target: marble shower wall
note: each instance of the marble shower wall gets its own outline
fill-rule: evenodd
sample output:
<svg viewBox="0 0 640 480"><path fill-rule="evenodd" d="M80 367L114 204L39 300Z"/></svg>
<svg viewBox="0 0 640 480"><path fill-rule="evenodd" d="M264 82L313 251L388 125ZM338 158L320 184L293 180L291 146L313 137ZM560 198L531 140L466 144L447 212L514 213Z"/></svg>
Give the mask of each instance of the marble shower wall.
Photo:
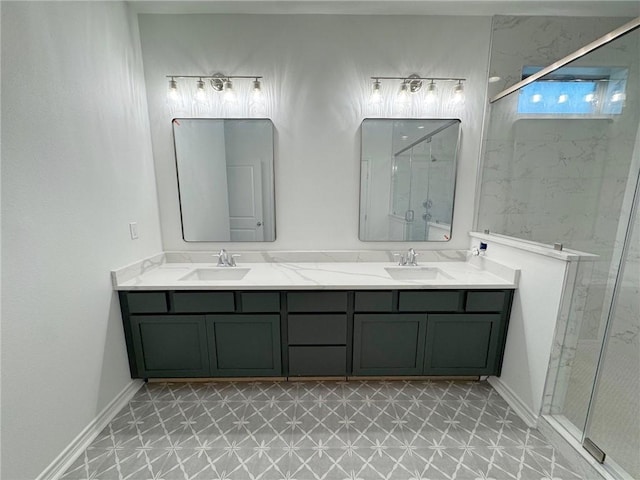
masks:
<svg viewBox="0 0 640 480"><path fill-rule="evenodd" d="M566 292L567 304L558 329L558 335L550 372L558 365L566 367L557 373L559 379L547 383L556 386L556 401L564 397L576 350L580 343L598 341L602 336L616 272L611 266L613 257L619 246L619 224L629 220L622 212L637 132L640 109L638 100L639 84L638 32L633 32L574 62L570 66L607 66L628 68L627 99L622 114L589 118L523 115L517 115L518 92L490 105L484 143L482 175L477 228L548 244L562 242L566 247L599 255L597 261L578 267L574 284ZM545 66L627 22L625 18L592 18L496 17L494 21L490 76L500 76L499 82L489 84L489 98L520 80L523 66ZM623 306L625 300L621 298L617 328L632 332L638 318L622 312L634 310ZM546 412L550 409L550 397L545 399Z"/></svg>
<svg viewBox="0 0 640 480"><path fill-rule="evenodd" d="M634 33L592 53L571 65L629 66L628 99L622 115L594 118L566 118L517 115L518 92L491 105L484 143L483 167L477 228L544 243L562 242L568 247L602 255L610 252L615 235L638 123L638 103L631 94L638 91L638 34ZM501 80L489 85L489 98L521 79L523 66L545 66L626 22L623 18L506 17L500 16L494 19L490 76L499 76Z"/></svg>

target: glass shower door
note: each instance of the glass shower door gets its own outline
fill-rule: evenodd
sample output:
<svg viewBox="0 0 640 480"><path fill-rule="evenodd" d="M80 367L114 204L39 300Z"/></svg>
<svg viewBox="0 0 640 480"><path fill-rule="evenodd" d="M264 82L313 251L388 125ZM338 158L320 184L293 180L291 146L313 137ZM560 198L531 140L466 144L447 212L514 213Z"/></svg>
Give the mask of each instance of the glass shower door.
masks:
<svg viewBox="0 0 640 480"><path fill-rule="evenodd" d="M616 471L623 470L634 479L640 479L640 298L640 209L636 207L635 217L630 224L626 247L618 276L606 334L606 344L600 356L597 377L588 411L584 446L597 457L599 450L607 455L603 464L612 466Z"/></svg>

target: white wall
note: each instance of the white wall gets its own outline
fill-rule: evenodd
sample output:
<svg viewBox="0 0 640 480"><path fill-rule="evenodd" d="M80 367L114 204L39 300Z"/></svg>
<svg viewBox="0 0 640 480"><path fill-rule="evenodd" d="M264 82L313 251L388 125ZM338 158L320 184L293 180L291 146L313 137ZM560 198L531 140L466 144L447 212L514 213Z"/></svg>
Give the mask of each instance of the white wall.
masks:
<svg viewBox="0 0 640 480"><path fill-rule="evenodd" d="M360 139L359 126L365 116L460 117L462 133L452 241L432 244L437 249L466 248L472 223L476 173L485 98L490 32L490 17L478 17L283 15L145 15L139 16L154 154L157 174L163 240L166 250L212 249L218 247L212 243L186 244L181 237L170 119L181 116L266 116L273 120L276 130L276 190L277 236L275 243L257 244L231 244L232 249L327 249L398 248L397 244L363 243L358 240ZM217 72L233 75L263 75L266 101L263 109L253 110L240 103L237 107L214 106L204 111L188 102L171 109L166 102L167 74L212 74ZM398 111L389 100L379 111L368 107L371 75L403 76L415 72L425 76L465 77L466 105L462 110L439 106L431 110L416 105L407 112ZM385 93L394 94L400 82L383 84ZM237 80L236 89L249 87Z"/></svg>
<svg viewBox="0 0 640 480"><path fill-rule="evenodd" d="M535 421L541 410L545 383L557 321L560 311L565 273L568 265L566 261L541 255L519 248L500 244L490 240L481 240L488 244L486 257L522 271L514 298L509 324L502 371L497 387L502 394L506 388L507 398L511 397L516 399L516 405L522 407L519 413L526 419ZM478 246L480 240L472 239L471 246Z"/></svg>
<svg viewBox="0 0 640 480"><path fill-rule="evenodd" d="M9 480L34 479L105 406L131 381L128 366L117 298L111 286L109 270L161 251L156 193L137 26L123 2L2 2L2 268L2 478ZM140 240L129 239L128 222L138 221Z"/></svg>

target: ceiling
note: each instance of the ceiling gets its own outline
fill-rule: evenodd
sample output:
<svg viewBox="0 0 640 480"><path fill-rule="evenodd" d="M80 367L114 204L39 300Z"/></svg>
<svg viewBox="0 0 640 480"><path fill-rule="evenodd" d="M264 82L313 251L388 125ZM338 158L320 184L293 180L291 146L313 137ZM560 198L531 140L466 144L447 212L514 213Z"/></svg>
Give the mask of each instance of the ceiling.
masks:
<svg viewBox="0 0 640 480"><path fill-rule="evenodd" d="M189 0L182 1L132 0L128 2L136 13L185 14L212 13L225 14L309 14L396 15L470 15L477 16L510 15L590 16L635 17L640 15L640 2L636 0L631 1L607 0L428 0L261 0Z"/></svg>

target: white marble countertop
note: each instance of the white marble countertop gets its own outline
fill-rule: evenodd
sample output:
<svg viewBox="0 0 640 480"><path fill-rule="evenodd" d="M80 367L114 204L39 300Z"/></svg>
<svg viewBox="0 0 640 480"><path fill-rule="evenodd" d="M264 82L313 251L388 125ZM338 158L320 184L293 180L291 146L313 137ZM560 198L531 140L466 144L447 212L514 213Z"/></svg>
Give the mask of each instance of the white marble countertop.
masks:
<svg viewBox="0 0 640 480"><path fill-rule="evenodd" d="M516 288L520 271L482 257L471 257L469 261L421 262L419 266L400 267L390 262L277 262L239 263L237 267L216 267L215 263L166 263L163 258L148 261L148 266L133 275L122 275L117 271L113 272L114 289L119 290L281 290L350 289L445 289L458 288L477 289ZM182 278L192 274L195 269L218 270L250 269L241 280L187 280ZM415 269L426 269L425 277L430 274L435 275L435 279L396 280L388 274L386 268L412 270L411 274L422 276Z"/></svg>

